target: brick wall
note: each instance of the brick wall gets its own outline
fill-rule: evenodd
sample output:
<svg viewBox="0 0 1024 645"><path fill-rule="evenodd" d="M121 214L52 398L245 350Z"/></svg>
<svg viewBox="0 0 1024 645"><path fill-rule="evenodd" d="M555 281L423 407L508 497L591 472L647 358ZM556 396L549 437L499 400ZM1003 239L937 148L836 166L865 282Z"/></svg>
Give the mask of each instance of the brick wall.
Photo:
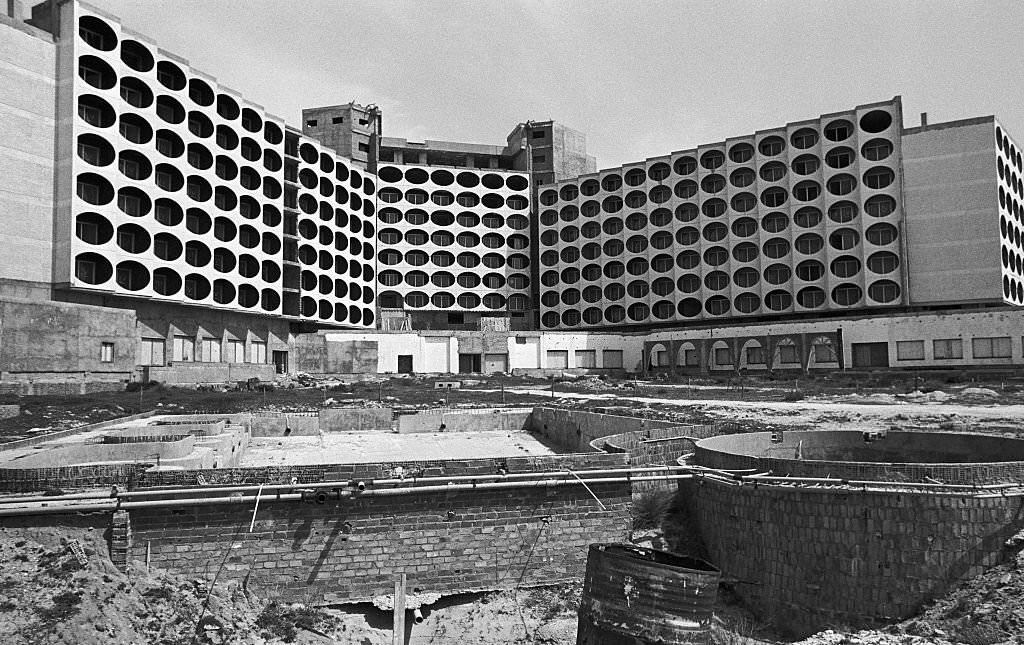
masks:
<svg viewBox="0 0 1024 645"><path fill-rule="evenodd" d="M1002 561L1004 541L1019 529L1024 498L882 492L742 485L702 479L682 483L680 487L709 552L709 560L723 571L723 580L734 582L737 593L764 617L802 636L829 625L842 624L858 627L910 617L926 602L941 596L956 584Z"/></svg>
<svg viewBox="0 0 1024 645"><path fill-rule="evenodd" d="M631 497L629 483L590 484L605 509L581 486L456 491L330 501L325 504L263 501L259 508L253 533L248 533L253 509L251 504L131 510L132 559L144 559L148 543L153 564L180 574L210 578L220 569L220 581L247 579L248 586L284 600L340 602L366 601L377 595L392 593L394 576L405 572L412 587L446 594L561 581L583 575L589 543L623 541L629 528Z"/></svg>

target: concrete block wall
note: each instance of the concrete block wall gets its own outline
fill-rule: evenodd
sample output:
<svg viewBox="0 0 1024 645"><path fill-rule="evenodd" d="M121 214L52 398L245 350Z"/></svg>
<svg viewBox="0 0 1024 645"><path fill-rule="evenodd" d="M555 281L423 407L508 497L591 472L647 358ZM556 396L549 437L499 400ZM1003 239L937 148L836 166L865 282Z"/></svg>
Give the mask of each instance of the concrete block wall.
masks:
<svg viewBox="0 0 1024 645"><path fill-rule="evenodd" d="M393 412L391 408L324 408L319 413L319 422L321 430L326 433L335 432L392 432Z"/></svg>
<svg viewBox="0 0 1024 645"><path fill-rule="evenodd" d="M540 493L534 488L459 491L356 499L319 505L300 502L260 504L253 533L248 532L253 510L248 504L131 511L132 559L143 560L149 547L153 564L188 576L211 577L224 562L219 580L247 581L248 586L286 601L364 602L375 596L392 593L394 576L407 573L408 584L423 591L449 594L562 581L583 575L589 543L623 541L629 528L631 498L629 484L590 484L605 509L581 486L551 487Z"/></svg>
<svg viewBox="0 0 1024 645"><path fill-rule="evenodd" d="M320 417L315 414L284 414L280 415L252 415L250 422L251 436L257 437L284 436L287 430L289 435L304 436L317 435L320 430Z"/></svg>
<svg viewBox="0 0 1024 645"><path fill-rule="evenodd" d="M631 417L627 417L572 410L539 407L534 409L530 419L529 431L538 434L554 443L560 449L569 452L583 452L597 450L590 445L594 439L634 431L641 431L651 428L660 428L678 425L672 422Z"/></svg>
<svg viewBox="0 0 1024 645"><path fill-rule="evenodd" d="M398 433L449 432L479 432L483 431L524 432L528 430L532 413L528 411L512 411L501 408L488 410L448 410L424 412L413 415L404 415L398 418Z"/></svg>
<svg viewBox="0 0 1024 645"><path fill-rule="evenodd" d="M917 612L924 604L945 594L959 581L972 577L1005 559L1004 541L1019 530L1024 498L882 492L742 485L703 479L680 484L709 552L709 560L722 570L723 580L734 580L737 593L764 618L801 636L836 623L858 627L906 618Z"/></svg>
<svg viewBox="0 0 1024 645"><path fill-rule="evenodd" d="M275 366L270 364L224 363L178 363L166 366L148 366L143 369L143 381L156 381L168 384L222 383L234 383L238 381L245 381L251 378L257 378L261 381L273 381L276 375Z"/></svg>

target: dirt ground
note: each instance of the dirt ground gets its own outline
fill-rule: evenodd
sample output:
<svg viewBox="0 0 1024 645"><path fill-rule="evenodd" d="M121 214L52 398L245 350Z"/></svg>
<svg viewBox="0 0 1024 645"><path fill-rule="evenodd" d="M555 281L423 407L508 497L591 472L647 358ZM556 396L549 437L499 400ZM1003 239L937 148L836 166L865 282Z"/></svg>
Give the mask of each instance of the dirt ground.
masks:
<svg viewBox="0 0 1024 645"><path fill-rule="evenodd" d="M931 376L784 379L780 381L617 381L593 378L552 380L493 377L444 394L432 388L432 378L398 378L362 383L286 383L265 391L197 391L156 386L145 390L66 397L7 398L0 403L21 403L23 415L0 421L0 442L150 409L170 412L312 411L327 405L382 406L411 410L437 406L552 405L692 423L715 420L736 423L742 431L781 429L883 429L895 427L985 431L1024 436L1024 384L1011 378L955 375L941 379ZM0 519L0 642L13 644L248 643L349 643L371 645L391 644L391 614L369 606L313 609L272 605L243 588L136 569L126 576L110 565L101 529L22 528ZM914 618L884 630L863 632L826 631L800 642L804 645L969 645L1024 644L1024 560L998 567L967 583ZM537 590L528 589L445 598L424 610L425 621L417 626L408 618L406 643L551 644L574 643L580 588L578 584ZM715 642L719 645L749 645L780 642L772 632L738 607L720 602L715 621ZM69 547L73 538L83 545L88 563L80 565Z"/></svg>

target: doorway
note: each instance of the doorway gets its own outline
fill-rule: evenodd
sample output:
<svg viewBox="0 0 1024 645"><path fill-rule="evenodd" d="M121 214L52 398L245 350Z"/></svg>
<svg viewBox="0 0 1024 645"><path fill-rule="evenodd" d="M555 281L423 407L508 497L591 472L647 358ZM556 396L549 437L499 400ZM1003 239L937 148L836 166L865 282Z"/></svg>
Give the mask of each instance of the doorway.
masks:
<svg viewBox="0 0 1024 645"><path fill-rule="evenodd" d="M413 355L398 355L398 373L403 374L413 374Z"/></svg>
<svg viewBox="0 0 1024 645"><path fill-rule="evenodd" d="M275 350L272 353L273 362L275 366L275 370L277 374L286 374L288 371L288 352Z"/></svg>
<svg viewBox="0 0 1024 645"><path fill-rule="evenodd" d="M478 354L467 354L459 353L459 373L481 373L481 356Z"/></svg>

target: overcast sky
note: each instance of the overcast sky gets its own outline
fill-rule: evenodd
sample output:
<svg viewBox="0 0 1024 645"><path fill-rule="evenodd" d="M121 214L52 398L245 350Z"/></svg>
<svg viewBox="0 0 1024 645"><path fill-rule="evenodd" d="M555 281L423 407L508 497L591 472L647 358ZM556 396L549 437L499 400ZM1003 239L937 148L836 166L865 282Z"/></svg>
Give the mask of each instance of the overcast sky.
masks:
<svg viewBox="0 0 1024 645"><path fill-rule="evenodd" d="M921 111L933 122L993 114L1024 144L1024 3L1017 0L975 2L911 1L633 2L456 1L242 0L91 0L93 4L121 18L123 23L297 127L302 108L349 102L377 103L383 110L385 136L500 144L519 121L554 119L587 134L589 150L605 168L902 95L906 126L917 125Z"/></svg>

